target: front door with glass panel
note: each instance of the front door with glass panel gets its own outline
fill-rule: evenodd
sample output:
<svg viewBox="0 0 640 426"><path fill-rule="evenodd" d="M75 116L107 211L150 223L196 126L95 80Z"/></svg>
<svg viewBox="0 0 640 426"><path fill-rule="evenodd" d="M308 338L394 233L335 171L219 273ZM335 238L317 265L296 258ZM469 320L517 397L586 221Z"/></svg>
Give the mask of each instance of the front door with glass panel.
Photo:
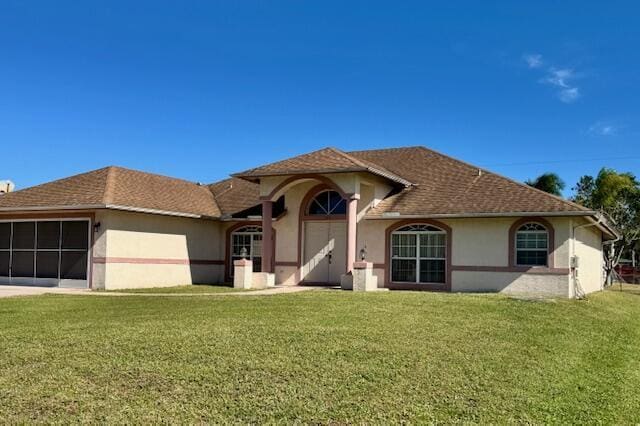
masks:
<svg viewBox="0 0 640 426"><path fill-rule="evenodd" d="M329 221L321 222L310 222L305 222L305 243L304 247L305 261L303 267L304 281L312 283L322 283L335 284L340 283L341 275L346 274L346 236L347 226L345 222L333 222Z"/></svg>
<svg viewBox="0 0 640 426"><path fill-rule="evenodd" d="M53 286L86 288L88 282L89 220L42 220L40 221L6 221L0 222L0 284Z"/></svg>
<svg viewBox="0 0 640 426"><path fill-rule="evenodd" d="M253 262L253 272L261 272L262 252L262 228L259 226L255 226L244 226L231 233L231 255L230 276L233 276L233 261L241 259L245 257Z"/></svg>

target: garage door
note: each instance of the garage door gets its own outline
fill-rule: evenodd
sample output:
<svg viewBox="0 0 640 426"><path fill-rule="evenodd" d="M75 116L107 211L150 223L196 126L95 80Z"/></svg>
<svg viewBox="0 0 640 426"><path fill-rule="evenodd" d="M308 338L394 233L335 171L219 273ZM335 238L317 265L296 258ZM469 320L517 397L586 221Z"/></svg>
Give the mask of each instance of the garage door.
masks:
<svg viewBox="0 0 640 426"><path fill-rule="evenodd" d="M0 221L0 284L51 286L87 288L89 241L89 228L90 224L88 220L41 220L37 221Z"/></svg>

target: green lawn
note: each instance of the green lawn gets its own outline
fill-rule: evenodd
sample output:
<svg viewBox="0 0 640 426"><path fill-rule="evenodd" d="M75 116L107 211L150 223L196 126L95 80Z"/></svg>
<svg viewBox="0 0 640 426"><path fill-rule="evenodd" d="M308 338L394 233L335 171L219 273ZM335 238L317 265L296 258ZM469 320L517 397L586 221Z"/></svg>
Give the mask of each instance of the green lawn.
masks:
<svg viewBox="0 0 640 426"><path fill-rule="evenodd" d="M640 291L610 291L592 296L586 301L524 302L499 296L396 292L362 294L314 291L280 296L221 298L48 296L0 299L0 419L5 423L46 422L133 422L348 423L429 422L640 423Z"/></svg>
<svg viewBox="0 0 640 426"><path fill-rule="evenodd" d="M171 294L183 294L190 293L194 294L205 293L222 293L242 291L248 291L236 289L229 285L202 285L187 285L167 287L162 287L131 289L109 290L106 292L131 293L139 293Z"/></svg>

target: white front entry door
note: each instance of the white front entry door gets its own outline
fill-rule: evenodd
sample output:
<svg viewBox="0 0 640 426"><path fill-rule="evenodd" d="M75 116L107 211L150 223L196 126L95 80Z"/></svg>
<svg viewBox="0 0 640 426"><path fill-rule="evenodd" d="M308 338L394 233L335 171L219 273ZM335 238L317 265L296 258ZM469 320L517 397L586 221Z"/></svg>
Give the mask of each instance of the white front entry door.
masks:
<svg viewBox="0 0 640 426"><path fill-rule="evenodd" d="M311 283L321 283L336 284L340 283L340 276L346 273L346 242L347 226L346 222L318 221L319 222L305 221L304 238L304 250L303 281Z"/></svg>

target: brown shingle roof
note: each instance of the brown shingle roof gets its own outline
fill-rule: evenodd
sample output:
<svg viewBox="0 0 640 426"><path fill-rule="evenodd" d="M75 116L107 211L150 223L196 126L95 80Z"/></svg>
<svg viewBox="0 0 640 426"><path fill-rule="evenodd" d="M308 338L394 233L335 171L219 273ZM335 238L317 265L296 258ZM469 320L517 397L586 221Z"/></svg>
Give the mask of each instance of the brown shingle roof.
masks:
<svg viewBox="0 0 640 426"><path fill-rule="evenodd" d="M260 204L259 195L259 185L242 179L233 177L228 179L211 184L208 186L213 194L222 213L230 215L247 209Z"/></svg>
<svg viewBox="0 0 640 426"><path fill-rule="evenodd" d="M368 217L380 216L386 213L395 212L401 215L452 215L508 213L589 212L589 210L579 205L466 163L422 147L399 148L349 152L351 156L377 164L415 183L415 185L385 199L368 213Z"/></svg>
<svg viewBox="0 0 640 426"><path fill-rule="evenodd" d="M423 147L408 147L344 153L334 148L328 148L240 173L231 178L206 186L201 186L192 182L118 167L109 167L51 182L0 196L0 211L58 208L96 208L107 207L181 214L215 218L243 211L260 203L258 185L252 181L261 177L281 174L324 173L352 171L365 171L377 174L408 186L382 200L366 217L381 217L386 213L396 213L403 216L468 215L519 213L591 213L584 207L468 164Z"/></svg>
<svg viewBox="0 0 640 426"><path fill-rule="evenodd" d="M0 196L0 211L7 210L50 208L126 208L145 211L150 210L169 213L176 213L195 216L214 217L220 216L220 211L212 194L207 187L179 179L112 166L21 190Z"/></svg>
<svg viewBox="0 0 640 426"><path fill-rule="evenodd" d="M110 167L104 168L58 180L9 193L0 196L0 209L31 208L83 206L95 206L104 204L104 195L107 184Z"/></svg>
<svg viewBox="0 0 640 426"><path fill-rule="evenodd" d="M364 159L356 158L335 148L329 147L323 149L300 155L235 174L232 176L254 181L261 177L302 174L358 172L363 171L379 175L408 186L410 182L384 168L378 164L374 164Z"/></svg>

